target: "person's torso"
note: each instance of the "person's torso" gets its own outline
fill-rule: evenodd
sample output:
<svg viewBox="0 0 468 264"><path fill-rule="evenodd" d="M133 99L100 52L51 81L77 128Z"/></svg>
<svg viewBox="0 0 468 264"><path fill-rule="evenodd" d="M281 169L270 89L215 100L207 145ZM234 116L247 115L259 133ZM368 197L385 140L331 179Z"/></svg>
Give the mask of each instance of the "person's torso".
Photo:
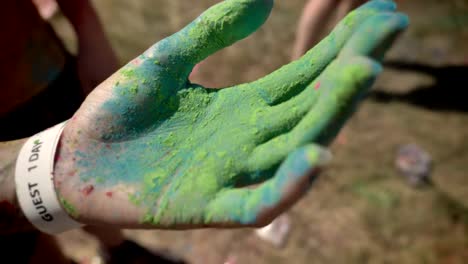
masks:
<svg viewBox="0 0 468 264"><path fill-rule="evenodd" d="M56 79L63 69L65 65L66 57L66 52L61 43L51 28L39 15L31 0L10 0L2 2L2 14L0 17L0 32L2 40L0 43L0 74L1 78L0 113L0 117L16 108L45 89L49 83Z"/></svg>

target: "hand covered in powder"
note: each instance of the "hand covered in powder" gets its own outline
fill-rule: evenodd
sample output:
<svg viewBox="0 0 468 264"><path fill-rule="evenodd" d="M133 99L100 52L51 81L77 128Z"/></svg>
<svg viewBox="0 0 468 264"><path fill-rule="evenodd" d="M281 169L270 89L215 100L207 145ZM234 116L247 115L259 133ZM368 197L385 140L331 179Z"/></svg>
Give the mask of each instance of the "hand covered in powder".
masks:
<svg viewBox="0 0 468 264"><path fill-rule="evenodd" d="M273 6L273 0L227 0L212 7L181 31L159 42L125 66L95 89L72 119L68 122L62 135L55 168L55 185L63 207L78 221L89 224L107 224L130 228L174 228L261 226L266 224L300 198L308 188L329 154L316 144L326 145L333 139L381 70L379 60L395 38L408 24L406 16L395 12L395 5L392 1L372 0L347 16L328 37L300 59L257 81L223 89L209 89L189 82L188 77L194 66L211 54L251 34L266 20Z"/></svg>

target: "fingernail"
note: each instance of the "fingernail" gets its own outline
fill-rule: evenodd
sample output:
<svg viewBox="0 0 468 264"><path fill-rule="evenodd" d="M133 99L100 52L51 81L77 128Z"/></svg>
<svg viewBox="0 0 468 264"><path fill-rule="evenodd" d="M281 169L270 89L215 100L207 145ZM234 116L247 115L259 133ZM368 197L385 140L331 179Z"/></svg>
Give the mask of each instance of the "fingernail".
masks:
<svg viewBox="0 0 468 264"><path fill-rule="evenodd" d="M333 157L332 153L326 148L325 148L321 146L313 145L311 150L313 150L309 155L310 162L312 163L314 167L321 167L330 163Z"/></svg>
<svg viewBox="0 0 468 264"><path fill-rule="evenodd" d="M397 13L396 16L398 17L399 21L400 22L398 26L399 26L400 29L404 29L408 27L410 22L410 20L408 16L406 14L402 13Z"/></svg>
<svg viewBox="0 0 468 264"><path fill-rule="evenodd" d="M330 163L333 158L333 155L328 149L324 148L320 148L320 150L315 164L317 165L315 166L321 167Z"/></svg>

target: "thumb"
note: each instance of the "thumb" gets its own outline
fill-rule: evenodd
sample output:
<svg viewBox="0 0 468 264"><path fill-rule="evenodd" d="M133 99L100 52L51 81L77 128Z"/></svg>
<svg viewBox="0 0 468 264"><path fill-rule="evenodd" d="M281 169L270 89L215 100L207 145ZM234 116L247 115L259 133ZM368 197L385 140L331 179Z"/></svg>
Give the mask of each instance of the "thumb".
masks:
<svg viewBox="0 0 468 264"><path fill-rule="evenodd" d="M215 52L228 46L248 36L254 32L265 22L269 15L273 6L273 0L226 0L210 8L186 27L173 35L159 42L149 49L145 54L148 57L152 57L158 60L161 65L174 67L176 64L180 73L180 67L186 68L184 70L190 72L193 66Z"/></svg>

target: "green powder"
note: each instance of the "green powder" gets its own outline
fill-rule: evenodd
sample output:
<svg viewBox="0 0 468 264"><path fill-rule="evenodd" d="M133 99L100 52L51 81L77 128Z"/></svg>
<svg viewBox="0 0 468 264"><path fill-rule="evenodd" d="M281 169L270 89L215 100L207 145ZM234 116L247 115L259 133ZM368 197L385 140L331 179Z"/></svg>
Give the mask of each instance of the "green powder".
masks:
<svg viewBox="0 0 468 264"><path fill-rule="evenodd" d="M63 197L59 197L61 198L59 199L63 207L67 212L70 215L74 218L78 218L79 214L77 209L69 202L64 198Z"/></svg>

